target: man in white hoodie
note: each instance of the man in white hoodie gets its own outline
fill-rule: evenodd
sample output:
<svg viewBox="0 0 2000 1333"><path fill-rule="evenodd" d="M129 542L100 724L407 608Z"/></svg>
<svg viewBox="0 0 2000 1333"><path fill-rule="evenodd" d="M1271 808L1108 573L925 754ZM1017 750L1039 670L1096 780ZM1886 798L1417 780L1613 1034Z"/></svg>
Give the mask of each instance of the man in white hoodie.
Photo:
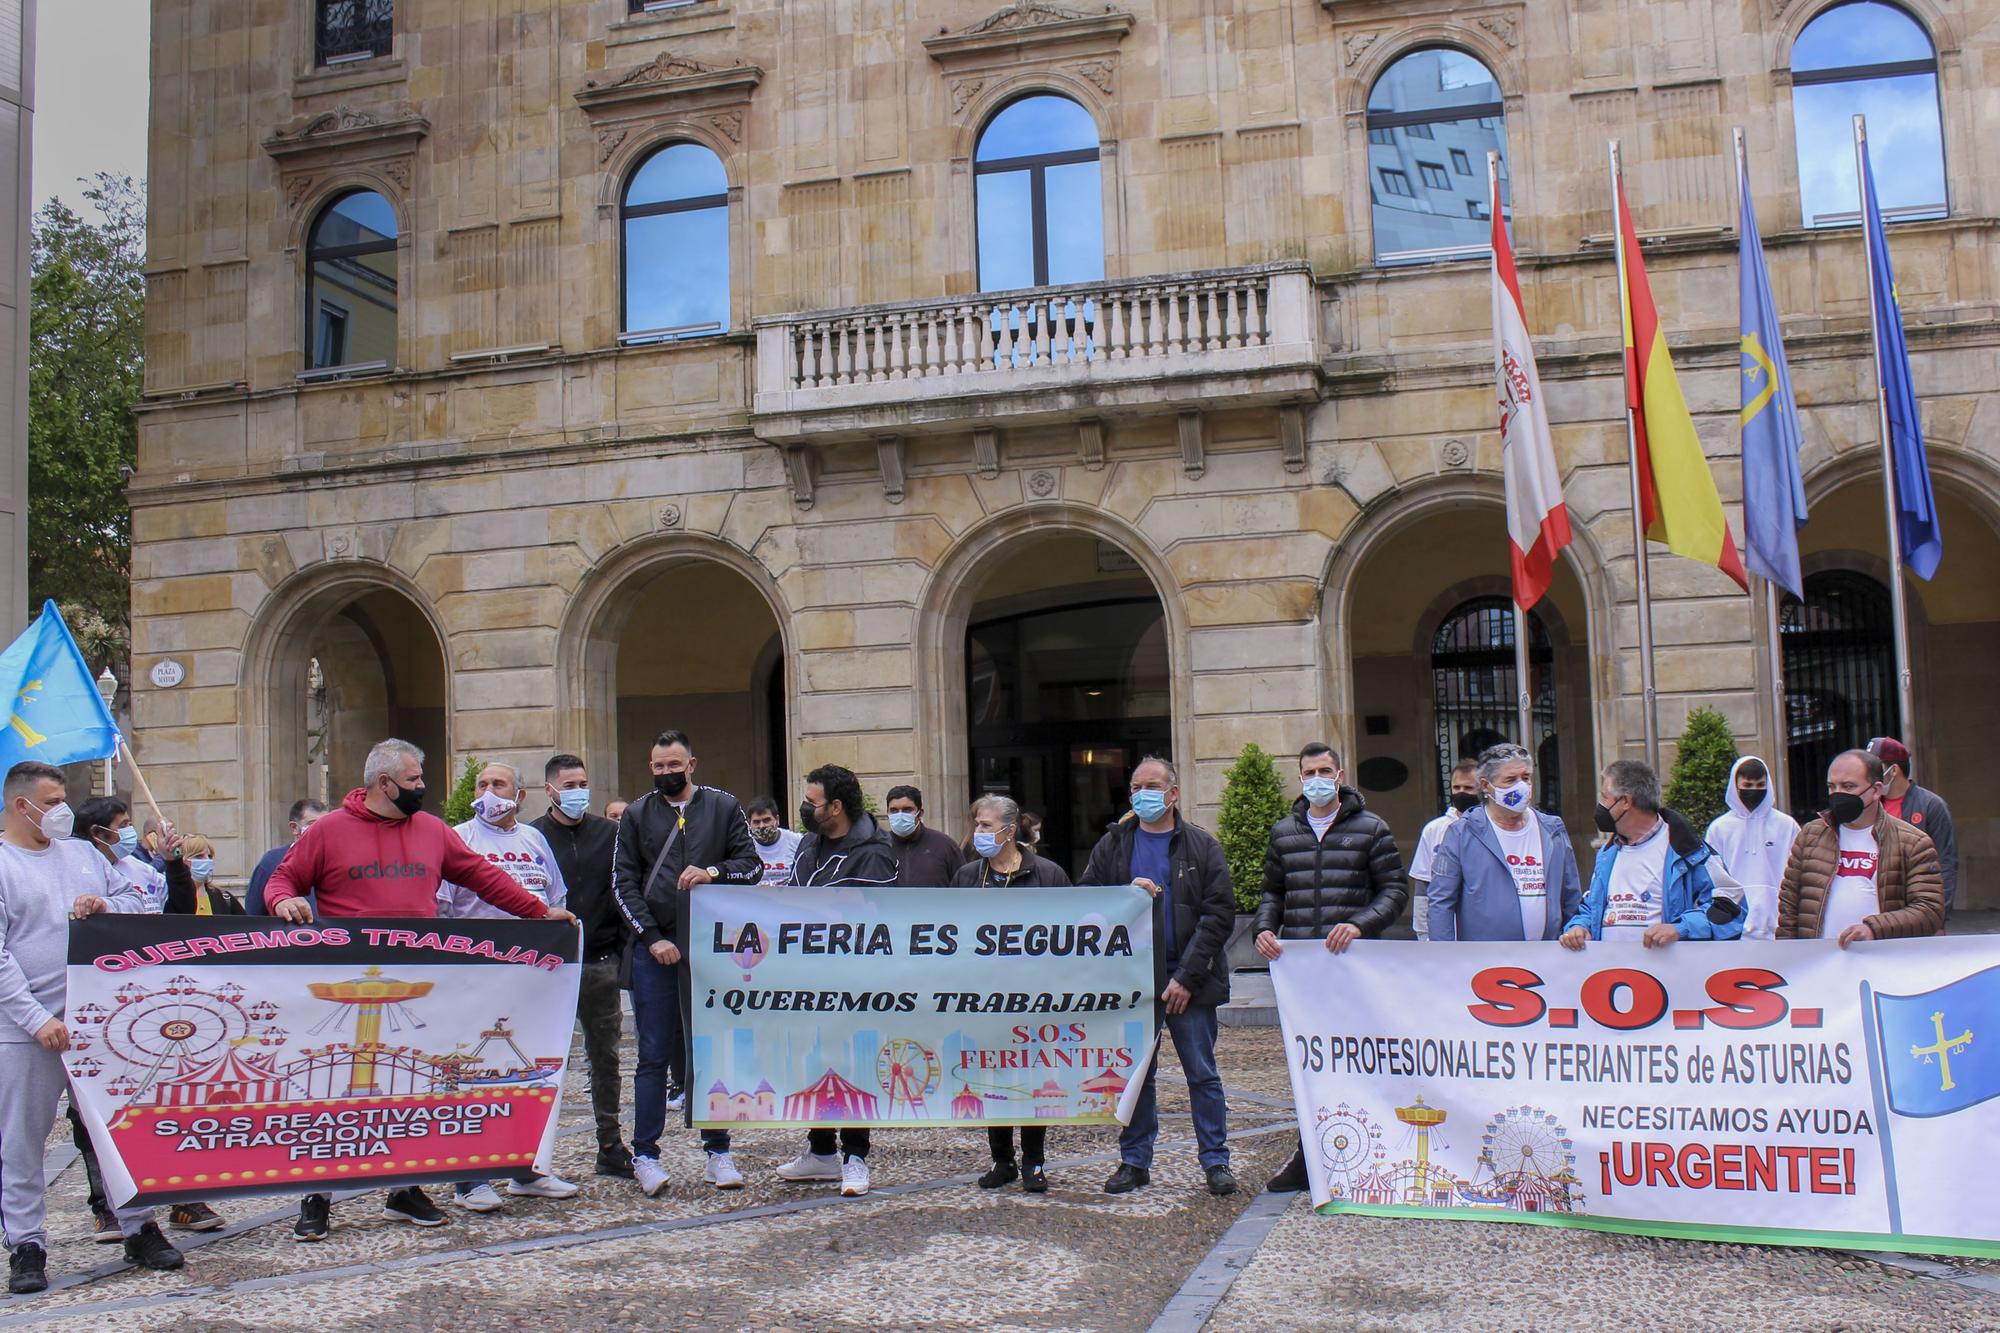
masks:
<svg viewBox="0 0 2000 1333"><path fill-rule="evenodd" d="M1758 756L1743 756L1732 767L1725 794L1727 810L1710 824L1705 838L1728 877L1742 888L1746 918L1744 938L1773 939L1777 922L1777 894L1789 854L1800 827L1792 816L1774 807L1768 767Z"/></svg>

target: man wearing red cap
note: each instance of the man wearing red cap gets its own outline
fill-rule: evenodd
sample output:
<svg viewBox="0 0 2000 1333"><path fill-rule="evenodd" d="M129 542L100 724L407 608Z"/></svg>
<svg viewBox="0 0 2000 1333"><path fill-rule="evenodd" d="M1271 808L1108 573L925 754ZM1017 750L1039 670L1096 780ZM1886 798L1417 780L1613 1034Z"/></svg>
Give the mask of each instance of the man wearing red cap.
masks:
<svg viewBox="0 0 2000 1333"><path fill-rule="evenodd" d="M1945 919L1947 923L1955 901L1958 864L1954 827L1951 812L1945 801L1934 792L1915 784L1911 776L1912 767L1910 751L1899 739L1879 736L1868 743L1868 750L1882 760L1885 768L1885 784L1882 805L1893 816L1902 819L1928 834L1936 847L1943 883Z"/></svg>

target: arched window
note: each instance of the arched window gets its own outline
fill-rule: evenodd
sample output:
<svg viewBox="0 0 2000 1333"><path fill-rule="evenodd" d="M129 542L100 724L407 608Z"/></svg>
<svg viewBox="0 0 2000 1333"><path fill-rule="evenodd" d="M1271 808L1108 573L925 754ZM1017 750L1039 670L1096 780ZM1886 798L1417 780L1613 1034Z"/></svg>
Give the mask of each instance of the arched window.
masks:
<svg viewBox="0 0 2000 1333"><path fill-rule="evenodd" d="M1513 605L1506 597L1491 596L1472 599L1457 606L1445 618L1434 635L1431 650L1435 712L1436 761L1441 793L1449 790L1451 768L1462 759L1473 758L1492 745L1516 739L1519 732L1515 662ZM1529 656L1535 738L1529 747L1534 754L1540 808L1550 813L1561 813L1560 767L1556 736L1555 684L1552 651L1541 618L1530 611Z"/></svg>
<svg viewBox="0 0 2000 1333"><path fill-rule="evenodd" d="M1044 94L1025 97L1007 104L982 130L974 156L975 197L980 289L991 291L1100 280L1104 275L1102 200L1097 129L1087 110L1066 97Z"/></svg>
<svg viewBox="0 0 2000 1333"><path fill-rule="evenodd" d="M625 188L621 209L623 253L622 342L635 342L709 334L727 330L730 318L727 179L720 159L705 146L684 142L667 145L644 159Z"/></svg>
<svg viewBox="0 0 2000 1333"><path fill-rule="evenodd" d="M1449 48L1424 48L1401 57L1382 74L1370 92L1366 114L1375 257L1378 263L1424 262L1486 252L1490 244L1490 195L1486 171L1486 152L1498 151L1503 210L1511 209L1502 95L1493 74L1477 59Z"/></svg>
<svg viewBox="0 0 2000 1333"><path fill-rule="evenodd" d="M1856 112L1866 116L1872 168L1884 220L1941 217L1947 213L1937 55L1925 30L1904 9L1872 0L1832 6L1814 18L1801 33L1792 51L1793 106L1802 217L1807 226L1855 224L1860 215L1851 119Z"/></svg>
<svg viewBox="0 0 2000 1333"><path fill-rule="evenodd" d="M1791 810L1818 811L1824 802L1827 769L1835 755L1872 736L1903 735L1895 670L1892 603L1888 589L1872 577L1852 570L1831 570L1805 576L1805 602L1785 596L1781 607L1779 635L1786 699Z"/></svg>
<svg viewBox="0 0 2000 1333"><path fill-rule="evenodd" d="M306 359L308 370L339 368L366 369L388 368L395 362L397 341L397 223L393 208L379 192L359 191L343 195L322 212L309 235L306 298Z"/></svg>

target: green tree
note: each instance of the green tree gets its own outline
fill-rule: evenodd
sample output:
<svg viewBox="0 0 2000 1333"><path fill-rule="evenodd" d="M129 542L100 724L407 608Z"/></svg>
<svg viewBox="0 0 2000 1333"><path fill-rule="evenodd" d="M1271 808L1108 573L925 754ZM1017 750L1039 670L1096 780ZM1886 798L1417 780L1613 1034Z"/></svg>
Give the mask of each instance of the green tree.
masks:
<svg viewBox="0 0 2000 1333"><path fill-rule="evenodd" d="M1239 912L1253 912L1261 899L1263 862L1272 826L1284 815L1290 806L1272 758L1253 742L1246 745L1226 774L1217 834L1226 854Z"/></svg>
<svg viewBox="0 0 2000 1333"><path fill-rule="evenodd" d="M122 672L129 651L130 515L123 488L136 459L136 425L132 410L143 388L144 200L131 178L101 174L86 195L103 217L88 220L57 199L45 204L35 219L32 254L29 396L29 500L28 567L31 603L57 600L90 661L114 661Z"/></svg>
<svg viewBox="0 0 2000 1333"><path fill-rule="evenodd" d="M1724 810L1727 779L1739 753L1727 721L1719 711L1702 706L1689 712L1664 794L1665 804L1686 816L1700 833Z"/></svg>
<svg viewBox="0 0 2000 1333"><path fill-rule="evenodd" d="M464 768L439 813L445 822L454 826L472 818L477 776L484 764L478 756L468 755Z"/></svg>

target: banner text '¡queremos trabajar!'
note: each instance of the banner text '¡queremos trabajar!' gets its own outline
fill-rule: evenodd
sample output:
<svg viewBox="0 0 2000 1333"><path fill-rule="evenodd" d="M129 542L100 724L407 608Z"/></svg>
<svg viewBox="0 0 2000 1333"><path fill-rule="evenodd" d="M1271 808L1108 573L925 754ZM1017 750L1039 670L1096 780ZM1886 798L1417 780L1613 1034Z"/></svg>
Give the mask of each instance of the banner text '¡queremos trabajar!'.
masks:
<svg viewBox="0 0 2000 1333"><path fill-rule="evenodd" d="M285 1149L290 1161L374 1157L390 1154L392 1141L475 1134L488 1118L512 1116L513 1106L505 1102L474 1102L461 1105L348 1107L335 1110L277 1112L158 1120L152 1127L155 1135L176 1138L175 1152L242 1150L277 1147Z"/></svg>
<svg viewBox="0 0 2000 1333"><path fill-rule="evenodd" d="M168 941L98 956L92 963L98 970L115 973L150 966L191 961L205 956L281 949L349 946L358 932L369 947L440 952L555 971L565 963L565 956L517 946L505 946L464 935L404 929L364 927L357 930L330 926L238 932Z"/></svg>
<svg viewBox="0 0 2000 1333"><path fill-rule="evenodd" d="M719 954L832 956L895 956L895 937L887 923L817 922L784 922L768 933L752 922L731 935L721 921L714 922L713 951ZM1122 924L986 923L973 931L971 955L984 957L1129 957L1134 954L1129 928ZM960 928L956 923L911 923L905 953L912 957L955 956L960 952Z"/></svg>

